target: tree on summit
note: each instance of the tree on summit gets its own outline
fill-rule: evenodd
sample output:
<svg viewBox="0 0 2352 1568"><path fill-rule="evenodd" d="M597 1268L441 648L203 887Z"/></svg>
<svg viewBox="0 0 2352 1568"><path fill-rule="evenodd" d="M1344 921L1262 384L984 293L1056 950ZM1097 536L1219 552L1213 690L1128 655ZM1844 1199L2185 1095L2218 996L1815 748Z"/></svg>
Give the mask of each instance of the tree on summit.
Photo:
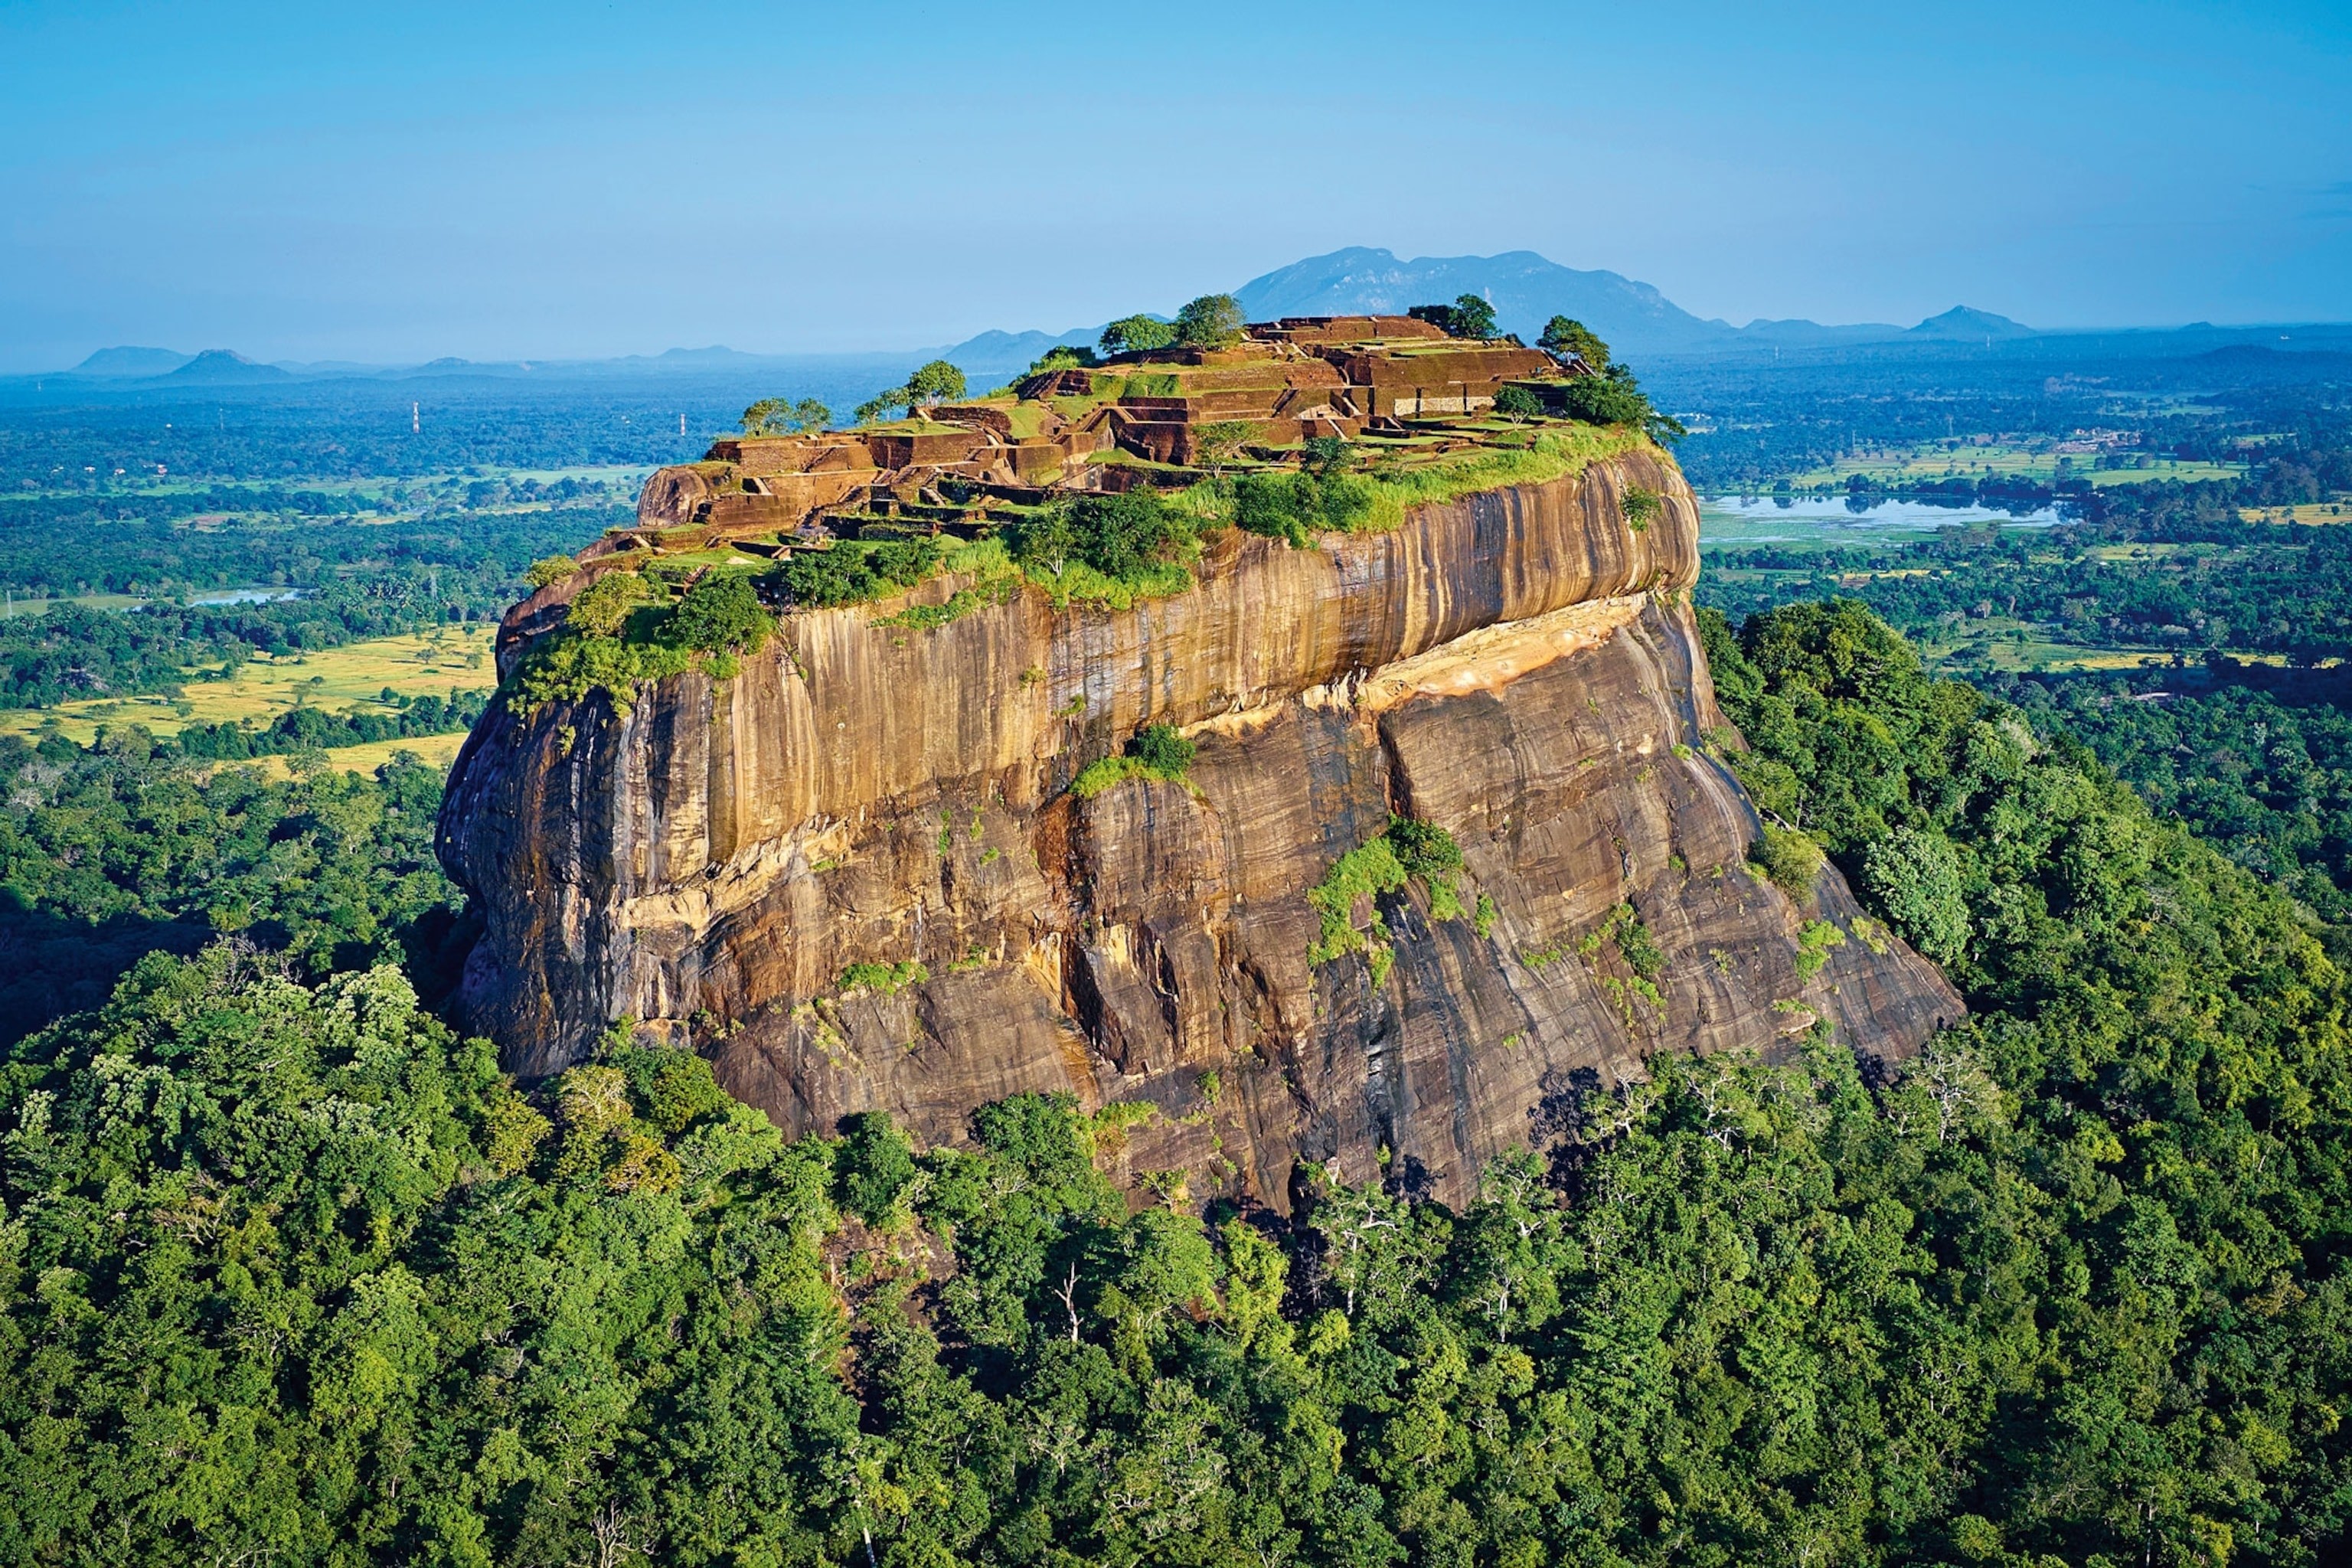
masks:
<svg viewBox="0 0 2352 1568"><path fill-rule="evenodd" d="M1496 336L1498 332L1496 312L1489 302L1478 295L1466 293L1457 297L1453 308L1452 330L1456 336L1484 340Z"/></svg>
<svg viewBox="0 0 2352 1568"><path fill-rule="evenodd" d="M803 398L795 402L782 398L765 398L753 403L743 411L740 422L744 436L771 436L785 434L794 429L810 435L821 430L831 418L831 411L824 404L814 398Z"/></svg>
<svg viewBox="0 0 2352 1568"><path fill-rule="evenodd" d="M1213 348L1227 346L1242 338L1245 322L1242 308L1234 296L1221 293L1199 297L1181 307L1174 324L1175 340L1187 347Z"/></svg>
<svg viewBox="0 0 2352 1568"><path fill-rule="evenodd" d="M907 388L912 395L910 403L926 407L961 398L968 389L965 375L958 367L943 360L933 360L918 368L908 380Z"/></svg>
<svg viewBox="0 0 2352 1568"><path fill-rule="evenodd" d="M870 423L893 407L904 407L911 417L915 409L962 398L968 386L963 372L945 360L934 360L917 368L903 384L885 390L857 406L854 414L859 424Z"/></svg>
<svg viewBox="0 0 2352 1568"><path fill-rule="evenodd" d="M1611 362L1610 347L1580 321L1564 315L1555 315L1549 320L1538 340L1538 346L1557 355L1573 354L1596 372L1603 371Z"/></svg>
<svg viewBox="0 0 2352 1568"><path fill-rule="evenodd" d="M1497 322L1492 304L1477 294L1464 293L1451 305L1434 304L1411 307L1408 313L1412 318L1436 325L1452 336L1468 339L1490 339L1497 335Z"/></svg>
<svg viewBox="0 0 2352 1568"><path fill-rule="evenodd" d="M1111 321L1103 330L1098 340L1099 351L1106 355L1149 351L1167 346L1175 341L1178 332L1175 325L1149 315L1138 313Z"/></svg>

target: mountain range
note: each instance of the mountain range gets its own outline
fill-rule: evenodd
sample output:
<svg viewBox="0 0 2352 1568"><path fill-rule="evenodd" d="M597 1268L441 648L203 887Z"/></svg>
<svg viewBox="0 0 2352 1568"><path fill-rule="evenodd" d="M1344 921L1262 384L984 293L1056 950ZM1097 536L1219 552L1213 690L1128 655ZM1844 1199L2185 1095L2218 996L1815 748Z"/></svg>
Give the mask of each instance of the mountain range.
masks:
<svg viewBox="0 0 2352 1568"><path fill-rule="evenodd" d="M2348 340L2344 329L2188 328L2095 332L2045 332L1989 311L1960 305L1906 328L1885 323L1827 325L1806 320L1758 320L1742 326L1686 312L1654 287L1610 270L1565 268L1534 252L1402 259L1387 249L1356 247L1301 260L1248 280L1234 290L1248 319L1368 312L1392 313L1474 293L1493 305L1500 329L1531 342L1556 313L1582 321L1627 359L1749 359L1853 351L1900 355L2033 347L2063 357L2088 351L2109 354L2189 353L2302 340L2341 350ZM127 384L224 386L336 377L566 377L640 374L723 376L823 368L882 384L925 358L946 357L982 386L1010 378L1054 345L1094 343L1099 325L1061 331L993 330L946 347L871 354L753 354L718 346L593 361L475 362L452 357L408 366L371 366L342 362L261 363L223 348L190 354L154 347L100 349L66 374Z"/></svg>

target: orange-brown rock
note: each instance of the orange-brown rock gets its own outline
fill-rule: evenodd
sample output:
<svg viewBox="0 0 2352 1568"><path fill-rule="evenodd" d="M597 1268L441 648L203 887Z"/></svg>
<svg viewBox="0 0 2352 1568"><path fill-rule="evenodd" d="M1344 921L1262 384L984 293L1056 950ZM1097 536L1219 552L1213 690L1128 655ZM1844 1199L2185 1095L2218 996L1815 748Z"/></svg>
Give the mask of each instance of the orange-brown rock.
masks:
<svg viewBox="0 0 2352 1568"><path fill-rule="evenodd" d="M1193 592L1119 611L1054 605L1035 590L923 632L877 625L888 605L790 615L778 639L724 682L692 673L646 689L625 714L604 699L485 719L458 761L443 814L443 857L486 921L460 995L466 1023L497 1037L508 1066L530 1076L565 1068L616 1017L653 1020L711 1055L724 1083L794 1131L885 1108L933 1141L961 1139L973 1107L1018 1090L1071 1089L1088 1104L1149 1100L1165 1113L1129 1137L1136 1167L1184 1167L1195 1198L1223 1193L1286 1206L1294 1163L1317 1158L1367 1180L1386 1151L1392 1178L1458 1202L1491 1153L1561 1131L1585 1089L1623 1079L1654 1051L1769 1047L1823 1018L1858 1052L1899 1058L1961 1008L1940 974L1857 912L1832 868L1801 907L1745 868L1756 815L1707 742L1725 739L1686 600L1696 569L1696 506L1672 465L1644 449L1565 478L1418 510L1394 532L1325 537L1310 550L1228 532L1210 549ZM1420 885L1381 900L1394 961L1380 977L1362 953L1310 963L1320 924L1306 897L1339 857L1381 833L1395 812L1444 826L1465 852L1464 900L1489 900L1493 918L1435 920ZM1185 783L1130 782L1079 801L1075 774L1149 722L1181 725L1200 747ZM1629 902L1666 955L1654 1005L1602 930ZM1798 976L1798 931L1821 918L1850 933L1815 975ZM915 962L929 977L903 987L842 988L848 966ZM1619 500L1635 484L1664 498L1645 531L1628 528Z"/></svg>

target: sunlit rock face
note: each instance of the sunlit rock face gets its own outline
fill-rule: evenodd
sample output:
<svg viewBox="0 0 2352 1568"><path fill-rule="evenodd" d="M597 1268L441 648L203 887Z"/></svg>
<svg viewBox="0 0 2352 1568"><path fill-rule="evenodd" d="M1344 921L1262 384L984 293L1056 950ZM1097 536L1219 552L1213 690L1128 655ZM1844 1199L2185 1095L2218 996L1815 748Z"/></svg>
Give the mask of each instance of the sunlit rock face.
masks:
<svg viewBox="0 0 2352 1568"><path fill-rule="evenodd" d="M442 819L443 859L485 920L457 1005L519 1074L541 1076L579 1061L614 1019L644 1019L712 1057L723 1083L791 1130L830 1130L845 1112L887 1109L934 1142L964 1140L973 1107L1025 1089L1158 1107L1125 1141L1133 1168L1183 1170L1193 1200L1223 1195L1285 1208L1302 1157L1459 1202L1495 1152L1563 1135L1587 1089L1633 1075L1654 1051L1772 1050L1822 1020L1865 1057L1901 1058L1962 1009L1937 971L1857 914L1834 868L1822 872L1807 909L1745 869L1756 813L1714 751L1738 743L1717 708L1686 598L1697 570L1696 503L1671 463L1643 450L1549 483L1493 490L1417 510L1391 533L1326 536L1311 550L1228 532L1210 547L1193 592L1118 611L1053 605L1036 591L924 631L874 624L904 602L799 614L730 681L689 673L645 689L625 714L603 697L483 720L456 765ZM1420 882L1349 911L1386 924L1390 959L1309 962L1322 922L1306 894L1395 813L1444 826L1463 850L1462 918L1438 920ZM1199 746L1185 783L1135 781L1080 801L1074 776L1148 723L1179 725ZM1664 958L1651 1000L1609 930L1628 903ZM1801 979L1799 931L1821 919L1853 934ZM842 986L849 966L915 962L927 977L899 986ZM1635 485L1663 498L1646 529L1630 528L1619 501ZM941 578L909 597L936 603L959 584Z"/></svg>

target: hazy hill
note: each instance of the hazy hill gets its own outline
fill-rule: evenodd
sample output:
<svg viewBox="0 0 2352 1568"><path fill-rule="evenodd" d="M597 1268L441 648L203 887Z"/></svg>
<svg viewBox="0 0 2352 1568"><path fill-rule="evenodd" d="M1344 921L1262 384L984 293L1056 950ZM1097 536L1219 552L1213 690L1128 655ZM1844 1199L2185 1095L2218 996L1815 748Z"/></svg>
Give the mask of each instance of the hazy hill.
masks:
<svg viewBox="0 0 2352 1568"><path fill-rule="evenodd" d="M2037 331L2001 315L1958 305L1946 312L1925 320L1908 331L1906 337L1962 341L2004 340L2041 335Z"/></svg>
<svg viewBox="0 0 2352 1568"><path fill-rule="evenodd" d="M74 368L74 374L107 377L152 377L170 374L189 363L193 356L175 351L153 347L119 346L98 350Z"/></svg>
<svg viewBox="0 0 2352 1568"><path fill-rule="evenodd" d="M1424 258L1403 261L1385 248L1352 247L1297 262L1246 282L1235 292L1250 319L1357 312L1402 313L1415 304L1450 301L1463 293L1478 294L1494 305L1500 327L1531 342L1552 314L1567 314L1583 321L1620 351L1639 353L1693 352L1734 339L1737 331L1720 321L1704 321L1680 309L1653 287L1606 270L1579 270L1559 265L1529 250L1488 257Z"/></svg>
<svg viewBox="0 0 2352 1568"><path fill-rule="evenodd" d="M177 384L244 384L289 380L289 374L278 366L257 363L227 349L205 350L170 373L164 379Z"/></svg>

